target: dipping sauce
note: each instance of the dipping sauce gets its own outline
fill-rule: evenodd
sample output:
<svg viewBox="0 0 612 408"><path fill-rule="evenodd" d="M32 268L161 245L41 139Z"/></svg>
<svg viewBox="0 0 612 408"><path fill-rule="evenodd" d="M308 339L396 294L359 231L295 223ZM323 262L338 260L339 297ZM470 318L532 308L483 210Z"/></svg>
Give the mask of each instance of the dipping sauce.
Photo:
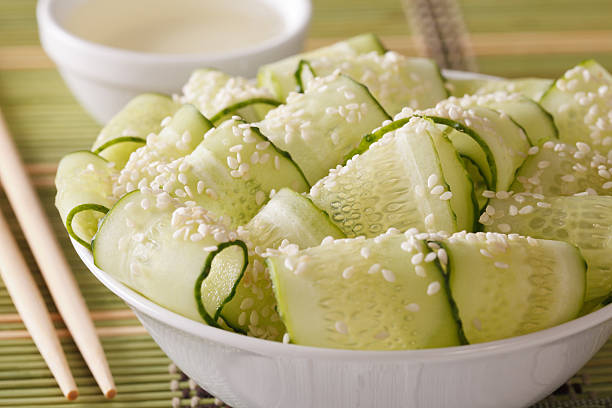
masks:
<svg viewBox="0 0 612 408"><path fill-rule="evenodd" d="M251 47L275 37L282 33L285 28L283 21L277 12L268 4L260 0L88 0L76 6L63 25L66 29L86 40L113 47L142 52L161 53L200 53L229 52Z"/></svg>

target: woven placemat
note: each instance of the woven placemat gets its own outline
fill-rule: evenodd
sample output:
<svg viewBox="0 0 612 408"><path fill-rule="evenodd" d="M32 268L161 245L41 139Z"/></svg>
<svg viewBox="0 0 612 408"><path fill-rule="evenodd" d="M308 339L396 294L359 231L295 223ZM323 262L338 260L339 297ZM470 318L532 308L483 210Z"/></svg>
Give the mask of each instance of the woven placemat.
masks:
<svg viewBox="0 0 612 408"><path fill-rule="evenodd" d="M80 262L69 242L53 204L54 190L53 181L57 160L67 152L88 147L99 129L70 95L55 68L40 48L34 15L35 0L0 0L0 104L61 243L94 319L118 386L119 395L112 401L104 400L58 316L54 314L64 347L81 393L77 402L68 403L63 397L19 319L3 284L0 281L0 407L197 407L223 406L179 371L151 339L125 304L97 281ZM612 67L612 32L609 28L612 6L608 0L513 0L461 0L459 6L470 34L469 46L481 71L502 76L535 75L554 77L585 57L595 57L608 67ZM417 54L421 48L412 40L423 35L411 35L404 8L400 0L315 0L313 22L307 47L314 48L366 31L379 33L387 47L409 55ZM612 407L612 342L609 342L579 373L536 407ZM0 192L0 209L7 217L33 271L37 269L4 195ZM37 271L35 277L51 310L56 311Z"/></svg>

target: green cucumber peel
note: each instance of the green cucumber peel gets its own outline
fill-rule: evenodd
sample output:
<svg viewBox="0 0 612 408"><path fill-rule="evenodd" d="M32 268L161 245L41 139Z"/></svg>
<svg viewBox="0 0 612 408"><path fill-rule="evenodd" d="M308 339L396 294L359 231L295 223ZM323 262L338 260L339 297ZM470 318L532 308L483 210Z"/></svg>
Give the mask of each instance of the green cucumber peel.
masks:
<svg viewBox="0 0 612 408"><path fill-rule="evenodd" d="M211 117L209 121L215 126L218 126L223 118L245 107L256 104L265 104L270 105L275 107L280 105L282 103L274 98L253 98L238 102L224 108Z"/></svg>
<svg viewBox="0 0 612 408"><path fill-rule="evenodd" d="M66 228L69 235L79 243L91 251L92 251L92 244L87 242L76 234L72 227L72 223L75 216L79 213L86 211L96 211L104 214L108 213L109 209L103 205L91 203L83 204L74 207L68 214L66 220Z"/></svg>
<svg viewBox="0 0 612 408"><path fill-rule="evenodd" d="M409 118L403 118L405 119L400 119L380 128L374 132L364 136L357 147L350 152L346 156L343 165L350 159L357 154L361 154L368 150L371 145L383 137L387 133L402 127L409 121Z"/></svg>
<svg viewBox="0 0 612 408"><path fill-rule="evenodd" d="M200 316L210 325L214 327L221 328L217 322L221 314L223 308L235 295L237 287L241 280L248 265L248 249L245 243L240 240L220 243L216 250L209 253L205 262L204 268L195 283L194 292L196 302ZM214 258L225 249L232 246L237 246L241 248L243 252L244 262L240 273L234 283L230 292L216 309L212 316L207 310L203 302L202 285L204 281L208 276L210 272Z"/></svg>
<svg viewBox="0 0 612 408"><path fill-rule="evenodd" d="M316 77L316 74L312 66L309 61L301 59L299 62L296 70L294 74L294 77L297 83L297 87L296 91L299 93L304 93L305 89L302 79L302 74L305 67L308 69L313 77Z"/></svg>
<svg viewBox="0 0 612 408"><path fill-rule="evenodd" d="M142 138L138 137L130 136L123 136L125 137L120 137L112 139L92 151L92 153L99 155L102 151L116 144L126 142L130 142L146 144L146 140Z"/></svg>

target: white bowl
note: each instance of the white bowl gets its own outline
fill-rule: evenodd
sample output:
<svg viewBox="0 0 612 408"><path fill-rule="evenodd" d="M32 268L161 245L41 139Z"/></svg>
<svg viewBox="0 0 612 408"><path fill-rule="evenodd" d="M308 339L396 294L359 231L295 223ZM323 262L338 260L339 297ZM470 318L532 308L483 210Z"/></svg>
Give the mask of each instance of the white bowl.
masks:
<svg viewBox="0 0 612 408"><path fill-rule="evenodd" d="M263 0L276 10L285 23L285 31L280 35L253 47L219 53L183 54L162 54L138 52L105 46L82 39L66 30L62 25L72 9L85 0L38 0L37 10L40 41L46 52L55 63L62 77L76 98L97 121L104 124L131 99L137 95L146 92L157 92L169 94L178 92L194 69L205 67L214 67L235 75L254 77L258 66L301 52L311 15L311 0Z"/></svg>
<svg viewBox="0 0 612 408"><path fill-rule="evenodd" d="M580 318L552 328L527 335L483 344L424 350L386 351L352 351L290 345L244 336L219 329L188 319L159 306L130 289L94 265L91 253L73 240L76 251L89 269L101 282L130 306L153 338L178 367L206 390L235 408L257 408L261 407L298 408L400 407L425 408L443 407L458 408L525 407L547 396L572 376L603 346L612 332L612 305Z"/></svg>

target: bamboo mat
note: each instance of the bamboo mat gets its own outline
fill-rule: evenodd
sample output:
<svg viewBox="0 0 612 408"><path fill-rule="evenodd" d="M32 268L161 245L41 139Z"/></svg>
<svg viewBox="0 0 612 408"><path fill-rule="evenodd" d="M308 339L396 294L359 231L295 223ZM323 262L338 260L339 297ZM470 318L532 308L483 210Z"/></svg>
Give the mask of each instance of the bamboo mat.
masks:
<svg viewBox="0 0 612 408"><path fill-rule="evenodd" d="M209 407L222 405L182 374L153 342L124 303L102 286L83 266L70 245L53 204L54 190L53 181L57 160L67 152L89 147L99 128L70 95L53 65L40 48L34 15L35 0L0 0L0 104L43 202L53 223L95 321L120 392L116 399L110 402L103 399L74 345L67 336L61 319L55 319L67 355L81 392L76 404L65 401L17 315L4 286L0 280L0 407ZM480 71L496 75L556 77L567 68L588 57L594 57L612 69L612 3L608 0L459 0L471 40L470 46ZM417 0L314 0L314 16L307 48L314 48L366 31L378 33L388 48L412 55L422 52L417 25L410 28L407 2ZM581 371L537 407L612 407L612 342L610 342ZM7 216L24 252L30 253L5 198L0 191L0 208ZM49 300L48 292L37 273L36 279L45 297ZM37 270L33 260L28 256L31 268ZM49 309L55 310L50 300Z"/></svg>

